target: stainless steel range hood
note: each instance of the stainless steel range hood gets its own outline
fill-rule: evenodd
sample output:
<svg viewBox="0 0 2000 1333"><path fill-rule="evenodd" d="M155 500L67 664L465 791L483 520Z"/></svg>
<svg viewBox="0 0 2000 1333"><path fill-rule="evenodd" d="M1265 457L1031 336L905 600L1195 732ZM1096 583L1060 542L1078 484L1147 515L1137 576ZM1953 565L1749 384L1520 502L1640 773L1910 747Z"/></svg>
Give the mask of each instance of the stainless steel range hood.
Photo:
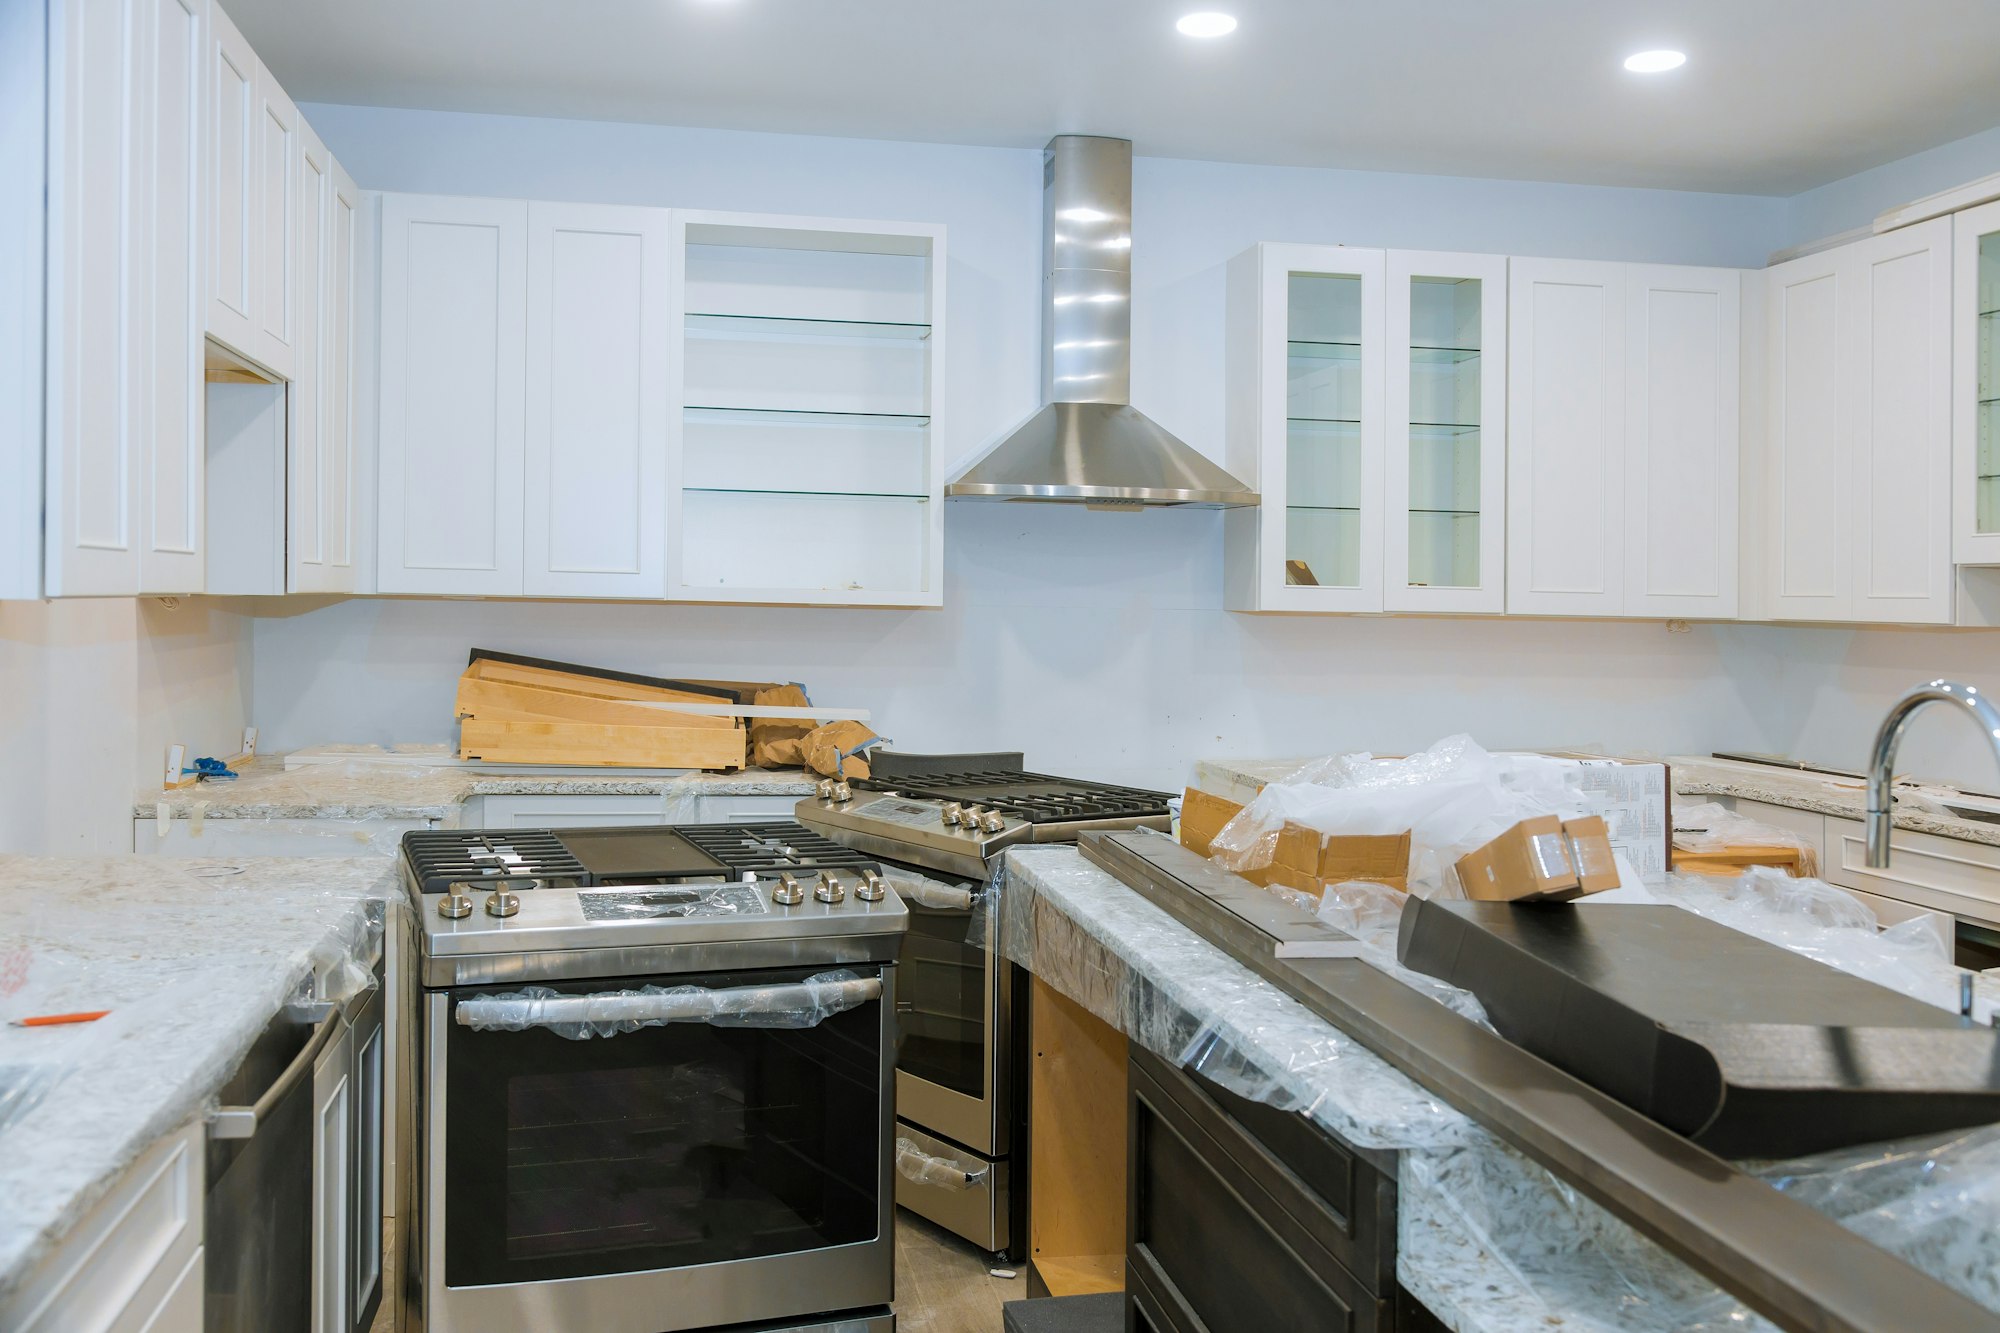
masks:
<svg viewBox="0 0 2000 1333"><path fill-rule="evenodd" d="M1131 143L1121 139L1063 134L1050 141L1044 156L1043 407L1010 430L945 491L948 498L1081 503L1093 508L1130 509L1153 506L1235 507L1257 505L1258 494L1130 405Z"/></svg>

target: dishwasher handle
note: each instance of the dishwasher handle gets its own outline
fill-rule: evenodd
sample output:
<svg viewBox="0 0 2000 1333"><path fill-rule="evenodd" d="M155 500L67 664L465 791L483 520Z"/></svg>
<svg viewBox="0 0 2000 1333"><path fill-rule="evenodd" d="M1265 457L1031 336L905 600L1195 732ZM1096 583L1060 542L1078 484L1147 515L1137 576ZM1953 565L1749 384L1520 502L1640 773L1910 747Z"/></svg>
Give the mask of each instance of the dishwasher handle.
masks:
<svg viewBox="0 0 2000 1333"><path fill-rule="evenodd" d="M220 1140L247 1140L254 1136L259 1124L313 1068L318 1057L333 1038L342 1021L341 1007L337 1004L324 1003L308 1006L294 1006L294 1011L319 1016L311 1037L276 1080L250 1106L217 1106L206 1117L207 1137Z"/></svg>

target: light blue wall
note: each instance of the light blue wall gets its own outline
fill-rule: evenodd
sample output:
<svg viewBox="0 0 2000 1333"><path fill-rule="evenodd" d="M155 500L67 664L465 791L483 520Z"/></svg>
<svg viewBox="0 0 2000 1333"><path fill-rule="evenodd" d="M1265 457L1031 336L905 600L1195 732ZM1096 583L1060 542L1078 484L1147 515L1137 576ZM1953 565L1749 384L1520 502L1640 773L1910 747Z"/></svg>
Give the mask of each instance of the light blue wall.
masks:
<svg viewBox="0 0 2000 1333"><path fill-rule="evenodd" d="M1807 242L1869 224L1877 214L1887 209L2000 171L2000 126L1912 155L1796 195L1788 201L1787 245Z"/></svg>

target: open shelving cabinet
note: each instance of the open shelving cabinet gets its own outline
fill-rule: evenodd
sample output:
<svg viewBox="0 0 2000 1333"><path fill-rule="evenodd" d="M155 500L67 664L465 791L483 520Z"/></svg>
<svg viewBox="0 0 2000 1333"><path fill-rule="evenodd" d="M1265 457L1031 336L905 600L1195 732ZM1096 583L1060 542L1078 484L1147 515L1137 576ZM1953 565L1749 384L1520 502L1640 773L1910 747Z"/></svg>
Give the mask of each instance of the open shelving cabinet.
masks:
<svg viewBox="0 0 2000 1333"><path fill-rule="evenodd" d="M942 478L935 404L943 357L944 234L937 226L677 211L674 215L675 293L679 314L672 428L676 434L668 500L670 599L813 604L934 606L941 603Z"/></svg>

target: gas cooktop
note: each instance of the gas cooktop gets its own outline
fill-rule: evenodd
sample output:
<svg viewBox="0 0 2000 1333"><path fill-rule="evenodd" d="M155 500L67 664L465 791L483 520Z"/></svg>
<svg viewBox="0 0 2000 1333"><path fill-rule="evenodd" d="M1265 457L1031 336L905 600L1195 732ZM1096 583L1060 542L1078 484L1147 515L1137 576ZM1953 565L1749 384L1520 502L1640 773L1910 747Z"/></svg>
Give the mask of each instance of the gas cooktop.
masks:
<svg viewBox="0 0 2000 1333"><path fill-rule="evenodd" d="M689 968L720 965L725 948L780 966L801 950L803 940L849 940L834 954L893 958L894 944L881 944L904 930L908 913L873 858L787 822L725 825L642 826L549 830L426 830L404 834L401 862L403 882L419 903L427 981L436 973L456 982L520 973L525 968L567 975L673 967L672 959L636 956L645 951L681 951ZM556 953L572 958L569 965L550 963Z"/></svg>

